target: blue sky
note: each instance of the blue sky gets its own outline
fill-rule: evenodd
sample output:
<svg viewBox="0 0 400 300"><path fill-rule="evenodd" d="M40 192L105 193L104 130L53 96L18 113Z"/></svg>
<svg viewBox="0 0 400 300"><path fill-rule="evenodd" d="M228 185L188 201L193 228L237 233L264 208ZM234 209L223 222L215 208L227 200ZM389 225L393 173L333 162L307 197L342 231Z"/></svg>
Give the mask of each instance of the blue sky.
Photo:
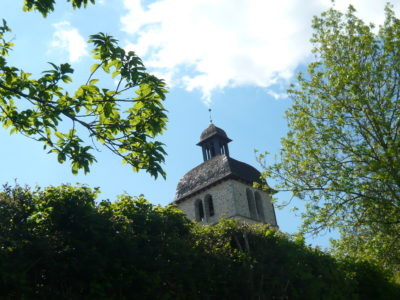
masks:
<svg viewBox="0 0 400 300"><path fill-rule="evenodd" d="M58 1L55 11L45 19L38 13L24 13L21 9L23 1L8 1L1 8L0 17L6 19L13 32L10 36L16 45L9 59L11 63L35 75L48 68L47 62L61 63L70 62L75 70L74 83L79 84L86 80L91 62L90 47L85 42L92 33L103 32L115 36L126 49L135 50L152 72L167 80L170 92L165 103L169 113L168 129L160 139L165 143L168 154L164 168L167 173L167 179L154 180L145 172L134 173L128 165L122 165L119 159L104 149L95 154L99 163L92 166L89 175L72 176L69 164L59 165L55 156L47 154L39 143L20 135L11 135L5 130L0 130L0 183L12 183L16 178L20 184L45 186L79 182L102 189L101 199L115 199L116 195L126 192L132 195L144 194L151 203L166 205L173 200L177 183L184 174L203 161L200 148L196 146L201 132L209 124L208 107L212 107L212 117L216 125L224 129L233 141L230 145L230 156L259 168L255 160L254 149L270 152L272 156L279 152L280 140L287 130L284 113L292 101L286 97L285 90L298 71L303 69L312 58L310 54L311 17L332 6L330 0L292 0L278 1L256 0L161 0L151 1L129 0L103 0L85 10L73 10L63 1ZM383 10L386 0L369 0L347 1L336 1L336 8L344 10L351 2L367 22L381 23L383 19ZM287 208L277 212L278 223L284 232L295 232L300 220ZM328 235L308 240L314 244L326 247ZM290 195L278 192L277 197L279 201L287 200ZM400 6L400 0L392 1L396 12Z"/></svg>

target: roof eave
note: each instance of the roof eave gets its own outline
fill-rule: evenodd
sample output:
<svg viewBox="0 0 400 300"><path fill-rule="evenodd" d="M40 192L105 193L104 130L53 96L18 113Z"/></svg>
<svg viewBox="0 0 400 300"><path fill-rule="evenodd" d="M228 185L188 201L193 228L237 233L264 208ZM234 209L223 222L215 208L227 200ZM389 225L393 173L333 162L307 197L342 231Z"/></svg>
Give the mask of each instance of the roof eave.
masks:
<svg viewBox="0 0 400 300"><path fill-rule="evenodd" d="M208 140L216 136L217 136L223 140L227 143L232 142L232 139L228 138L228 137L223 135L219 133L214 133L201 139L196 145L200 146Z"/></svg>

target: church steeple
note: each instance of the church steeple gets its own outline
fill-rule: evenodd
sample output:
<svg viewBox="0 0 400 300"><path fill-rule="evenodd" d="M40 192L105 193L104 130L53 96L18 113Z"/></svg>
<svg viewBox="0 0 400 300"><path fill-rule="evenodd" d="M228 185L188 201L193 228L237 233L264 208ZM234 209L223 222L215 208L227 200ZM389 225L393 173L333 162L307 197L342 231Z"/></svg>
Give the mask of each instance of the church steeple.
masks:
<svg viewBox="0 0 400 300"><path fill-rule="evenodd" d="M267 183L261 179L261 173L252 166L234 159L229 156L228 144L231 140L224 131L211 123L201 134L199 143L196 144L202 148L204 161L186 173L178 183L174 203L191 219L204 224L213 224L224 218L234 218L250 224L261 223L267 223L273 226L277 226L271 195L274 191L268 187ZM261 184L266 189L257 189L252 186L254 182Z"/></svg>
<svg viewBox="0 0 400 300"><path fill-rule="evenodd" d="M229 156L229 152L228 143L232 141L232 140L228 138L224 130L215 126L212 122L202 133L200 137L200 141L196 144L202 147L203 157L204 161L208 160L215 156L222 154Z"/></svg>

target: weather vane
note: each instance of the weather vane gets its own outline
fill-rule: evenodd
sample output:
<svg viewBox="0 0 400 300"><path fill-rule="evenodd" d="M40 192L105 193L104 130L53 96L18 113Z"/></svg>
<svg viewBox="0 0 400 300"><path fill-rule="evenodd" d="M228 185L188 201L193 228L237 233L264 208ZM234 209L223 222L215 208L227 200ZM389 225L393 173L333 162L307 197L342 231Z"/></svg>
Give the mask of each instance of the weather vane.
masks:
<svg viewBox="0 0 400 300"><path fill-rule="evenodd" d="M209 113L210 123L213 123L212 118L211 111L213 110L210 108L208 109Z"/></svg>

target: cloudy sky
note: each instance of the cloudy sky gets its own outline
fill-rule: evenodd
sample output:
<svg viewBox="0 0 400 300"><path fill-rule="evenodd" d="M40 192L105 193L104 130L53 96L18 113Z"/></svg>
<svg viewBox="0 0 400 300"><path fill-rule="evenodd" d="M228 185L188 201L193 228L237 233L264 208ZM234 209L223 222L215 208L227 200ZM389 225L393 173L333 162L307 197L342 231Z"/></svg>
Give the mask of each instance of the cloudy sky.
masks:
<svg viewBox="0 0 400 300"><path fill-rule="evenodd" d="M132 50L145 59L147 66L153 68L156 73L168 80L170 87L179 87L190 91L199 90L205 103L209 104L212 100L212 95L214 91L232 87L251 85L269 88L278 85L285 85L291 79L299 66L310 60L311 19L316 15L332 6L331 0L293 0L279 1L257 0L200 0L196 1L174 0L144 1L136 0L108 1L104 0L99 2L102 6L110 5L121 5L121 14L116 18L120 21L119 34L124 34L123 43L127 49ZM67 19L53 24L54 32L51 47L65 50L69 60L75 62L88 54L84 36ZM370 1L364 0L353 1L339 0L333 5L344 12L350 3L356 7L361 17L368 22L378 24L382 22L385 0ZM278 97L284 95L270 90L271 95ZM399 1L394 1L396 10Z"/></svg>
<svg viewBox="0 0 400 300"><path fill-rule="evenodd" d="M15 65L36 75L47 68L46 63L50 61L57 63L70 62L75 70L74 83L85 82L91 62L90 47L86 42L91 34L105 32L118 38L122 46L137 53L151 71L167 81L170 91L166 104L170 120L168 129L162 139L167 146L168 155L165 168L168 175L167 180L154 180L145 173L136 174L105 150L97 153L98 162L89 175L72 176L68 165L59 165L54 157L45 153L40 145L21 136L8 134L5 130L0 131L0 179L2 183L18 180L21 184L38 185L44 186L79 182L94 186L100 186L103 192L101 197L112 199L125 191L133 195L144 194L151 202L164 205L173 200L176 184L186 172L200 163L202 159L200 150L195 145L202 130L208 126L208 107L213 108L212 116L216 125L222 127L234 141L230 144L232 157L257 166L253 149L267 150L273 155L279 151L279 141L287 130L283 112L291 105L285 90L298 71L303 69L313 59L310 53L311 19L333 5L330 0L190 0L102 0L84 10L73 10L63 1L58 1L55 12L44 19L37 13L24 13L21 9L23 0L5 0L0 11L0 17L5 18L13 31L10 37L16 45L9 59ZM343 11L351 4L357 9L358 15L366 21L380 24L384 16L383 11L386 0L337 0L334 6ZM287 209L278 212L278 222L283 231L294 232L299 223L298 218ZM326 246L326 238L319 238L311 242ZM400 9L400 0L391 1L396 12ZM288 195L278 195L278 199L286 199Z"/></svg>

